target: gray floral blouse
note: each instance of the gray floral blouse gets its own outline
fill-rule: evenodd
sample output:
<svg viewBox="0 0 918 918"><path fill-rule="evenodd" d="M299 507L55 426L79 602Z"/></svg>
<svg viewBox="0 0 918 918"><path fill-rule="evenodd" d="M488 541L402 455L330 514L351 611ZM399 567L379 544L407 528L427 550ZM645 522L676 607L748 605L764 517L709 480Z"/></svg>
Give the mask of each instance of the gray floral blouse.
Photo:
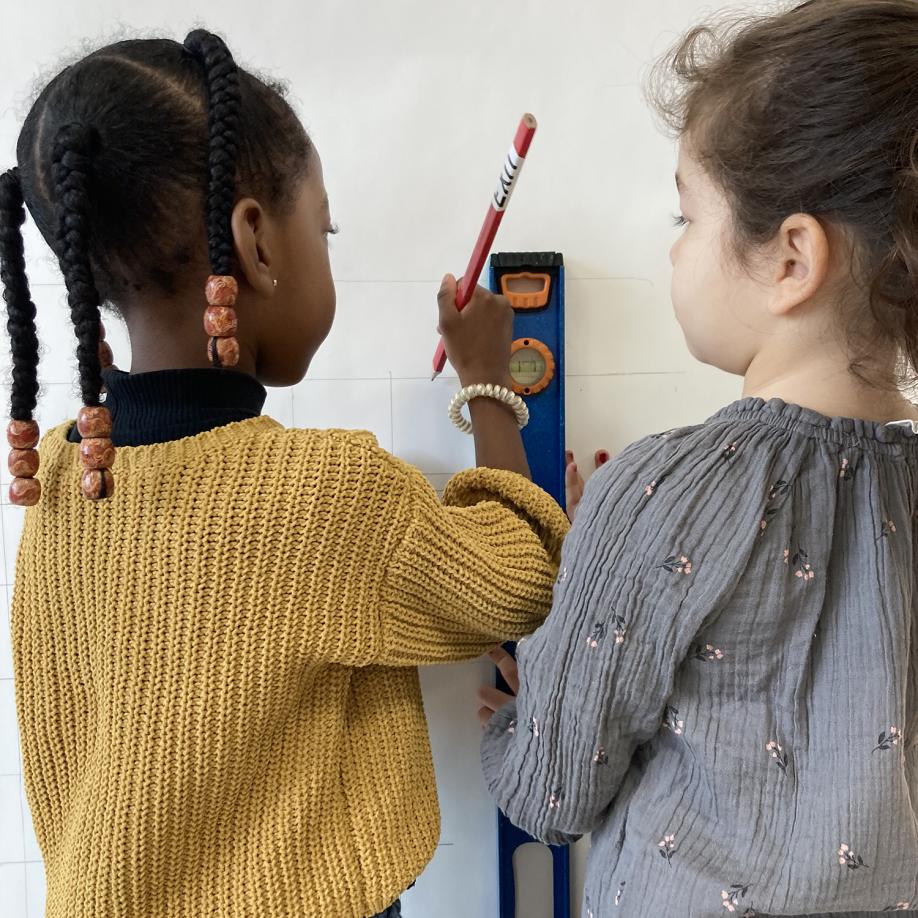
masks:
<svg viewBox="0 0 918 918"><path fill-rule="evenodd" d="M518 699L494 715L482 740L485 778L500 807L513 822L547 843L566 843L592 831L582 918L703 918L715 916L918 914L918 654L916 568L918 489L918 437L911 422L887 425L825 416L781 401L747 398L725 408L704 424L647 438L631 446L591 478L564 550L551 613L542 628L518 646L521 686Z"/></svg>

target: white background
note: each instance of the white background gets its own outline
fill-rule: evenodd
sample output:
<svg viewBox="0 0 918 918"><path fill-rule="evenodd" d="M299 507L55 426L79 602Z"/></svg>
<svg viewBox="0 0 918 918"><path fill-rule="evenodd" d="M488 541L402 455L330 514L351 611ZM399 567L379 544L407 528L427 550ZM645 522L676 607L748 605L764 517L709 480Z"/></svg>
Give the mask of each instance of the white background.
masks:
<svg viewBox="0 0 918 918"><path fill-rule="evenodd" d="M739 382L692 363L670 309L668 249L673 239L675 145L659 133L641 95L641 78L654 57L711 7L692 0L526 2L498 5L492 0L388 0L384 3L211 0L28 0L0 0L4 52L0 62L0 168L13 164L15 139L36 85L83 50L120 37L163 35L179 39L199 24L223 33L240 63L289 81L294 103L322 155L333 215L343 230L331 243L339 306L336 325L303 384L270 393L266 410L286 425L353 427L373 430L382 445L421 467L437 487L474 460L471 440L450 427L445 410L457 383L450 370L434 384L429 379L436 324L435 293L442 273L463 271L517 121L524 110L535 113L541 125L496 244L501 251L558 250L567 263L567 441L586 468L596 448L617 449L646 433L700 420L739 394ZM403 906L407 918L476 918L497 915L495 815L479 773L475 689L490 670L480 662L425 671L423 681L443 808L441 847ZM0 917L39 918L44 911L44 874L22 785L8 626L0 629ZM74 416L79 403L74 394L74 342L59 272L37 234L29 227L26 242L43 350L41 428ZM534 855L522 864L520 917L550 917L550 880ZM5 626L22 511L8 505L3 487L0 601ZM129 367L129 350L123 331L108 319L117 364ZM585 840L574 849L574 915L578 915Z"/></svg>

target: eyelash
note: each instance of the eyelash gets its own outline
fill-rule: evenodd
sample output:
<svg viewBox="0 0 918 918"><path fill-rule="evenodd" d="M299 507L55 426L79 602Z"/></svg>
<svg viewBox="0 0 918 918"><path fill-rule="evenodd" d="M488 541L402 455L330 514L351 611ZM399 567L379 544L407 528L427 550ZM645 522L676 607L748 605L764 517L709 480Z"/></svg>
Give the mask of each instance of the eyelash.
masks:
<svg viewBox="0 0 918 918"><path fill-rule="evenodd" d="M340 228L337 223L333 223L330 227L325 230L326 235L336 235L340 232Z"/></svg>
<svg viewBox="0 0 918 918"><path fill-rule="evenodd" d="M683 227L687 225L688 221L681 213L677 215L673 215L673 225L677 227Z"/></svg>

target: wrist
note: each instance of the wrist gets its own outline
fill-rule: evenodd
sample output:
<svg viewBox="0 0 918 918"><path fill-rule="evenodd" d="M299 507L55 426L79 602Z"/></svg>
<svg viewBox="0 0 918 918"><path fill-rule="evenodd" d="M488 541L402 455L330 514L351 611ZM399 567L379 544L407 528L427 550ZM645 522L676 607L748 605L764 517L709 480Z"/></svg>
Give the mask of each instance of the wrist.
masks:
<svg viewBox="0 0 918 918"><path fill-rule="evenodd" d="M508 407L515 418L516 425L520 430L527 425L529 420L529 410L523 399L510 388L496 384L478 382L463 387L451 400L448 412L451 420L461 430L466 433L472 433L472 422L462 417L461 408L468 403L470 415L477 414L482 421L496 416L495 412L502 413L504 405ZM480 402L480 406L472 407L473 402Z"/></svg>
<svg viewBox="0 0 918 918"><path fill-rule="evenodd" d="M491 384L497 386L502 386L512 390L513 382L512 378L506 369L499 370L480 368L470 368L458 372L461 388L477 384Z"/></svg>
<svg viewBox="0 0 918 918"><path fill-rule="evenodd" d="M505 413L511 418L516 418L516 412L513 406L499 399L493 398L481 397L470 399L467 404L467 409L471 418L480 413Z"/></svg>

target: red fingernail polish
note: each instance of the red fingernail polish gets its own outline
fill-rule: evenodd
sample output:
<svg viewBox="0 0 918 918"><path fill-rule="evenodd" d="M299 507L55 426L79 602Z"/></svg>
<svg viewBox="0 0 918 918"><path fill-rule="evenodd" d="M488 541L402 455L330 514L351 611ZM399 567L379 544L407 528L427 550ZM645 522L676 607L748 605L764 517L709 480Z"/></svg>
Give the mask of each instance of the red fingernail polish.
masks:
<svg viewBox="0 0 918 918"><path fill-rule="evenodd" d="M598 464L604 464L609 461L610 457L608 451L602 450L597 453L596 459Z"/></svg>

